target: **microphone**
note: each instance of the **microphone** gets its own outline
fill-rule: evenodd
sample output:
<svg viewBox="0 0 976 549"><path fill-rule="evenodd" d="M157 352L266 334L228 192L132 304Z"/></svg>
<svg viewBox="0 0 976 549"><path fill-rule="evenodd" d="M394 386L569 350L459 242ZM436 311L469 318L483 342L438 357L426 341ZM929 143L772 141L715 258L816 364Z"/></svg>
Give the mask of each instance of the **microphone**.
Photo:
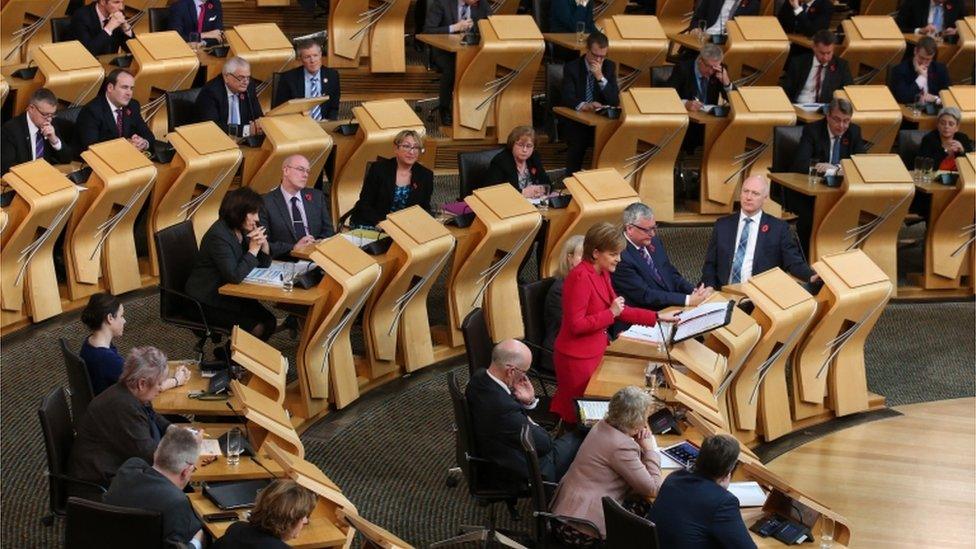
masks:
<svg viewBox="0 0 976 549"><path fill-rule="evenodd" d="M668 365L673 368L673 361L669 351L669 345L662 326L660 320L657 325L662 338L662 344L664 348L666 355Z"/></svg>

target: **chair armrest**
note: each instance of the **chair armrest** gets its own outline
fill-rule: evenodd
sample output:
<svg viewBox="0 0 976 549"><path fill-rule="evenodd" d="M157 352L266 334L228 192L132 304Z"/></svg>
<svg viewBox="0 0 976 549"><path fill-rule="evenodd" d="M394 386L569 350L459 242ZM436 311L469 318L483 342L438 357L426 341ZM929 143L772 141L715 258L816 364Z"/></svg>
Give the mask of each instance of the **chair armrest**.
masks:
<svg viewBox="0 0 976 549"><path fill-rule="evenodd" d="M104 493L108 490L103 486L97 483L78 479L66 475L48 472L47 476L66 482L98 489L100 493Z"/></svg>
<svg viewBox="0 0 976 549"><path fill-rule="evenodd" d="M211 334L211 331L201 304L198 300L182 292L165 287L159 286L160 290L191 301L196 307L201 320L204 325L205 331L208 338Z"/></svg>
<svg viewBox="0 0 976 549"><path fill-rule="evenodd" d="M600 539L602 539L599 528L592 522L588 520L579 518L538 511L534 511L532 516L547 518L545 519L556 521L571 526L576 525L584 527L592 531Z"/></svg>

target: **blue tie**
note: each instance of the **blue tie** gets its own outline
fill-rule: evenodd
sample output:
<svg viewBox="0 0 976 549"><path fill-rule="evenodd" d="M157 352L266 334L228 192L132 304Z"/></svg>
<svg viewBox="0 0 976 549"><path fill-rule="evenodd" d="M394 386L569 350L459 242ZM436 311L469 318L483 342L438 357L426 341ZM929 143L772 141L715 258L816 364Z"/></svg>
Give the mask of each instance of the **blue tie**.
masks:
<svg viewBox="0 0 976 549"><path fill-rule="evenodd" d="M319 97L319 75L312 75L309 80L309 97ZM321 120L321 105L316 105L311 111L311 117L315 120Z"/></svg>
<svg viewBox="0 0 976 549"><path fill-rule="evenodd" d="M940 33L943 29L943 6L940 4L935 6L933 10L932 24Z"/></svg>
<svg viewBox="0 0 976 549"><path fill-rule="evenodd" d="M745 218L738 244L735 253L731 269L730 284L735 284L741 282L742 268L750 234L750 230L751 218Z"/></svg>
<svg viewBox="0 0 976 549"><path fill-rule="evenodd" d="M237 94L230 95L229 114L229 124L239 125L241 120L240 115L240 109L239 98Z"/></svg>
<svg viewBox="0 0 976 549"><path fill-rule="evenodd" d="M842 137L838 136L834 138L833 146L831 150L830 163L834 165L838 165L840 160L840 152L841 138Z"/></svg>
<svg viewBox="0 0 976 549"><path fill-rule="evenodd" d="M644 259L648 266L651 270L653 276L659 283L663 285L664 283L663 279L655 264L655 263L647 247L642 247L641 249Z"/></svg>

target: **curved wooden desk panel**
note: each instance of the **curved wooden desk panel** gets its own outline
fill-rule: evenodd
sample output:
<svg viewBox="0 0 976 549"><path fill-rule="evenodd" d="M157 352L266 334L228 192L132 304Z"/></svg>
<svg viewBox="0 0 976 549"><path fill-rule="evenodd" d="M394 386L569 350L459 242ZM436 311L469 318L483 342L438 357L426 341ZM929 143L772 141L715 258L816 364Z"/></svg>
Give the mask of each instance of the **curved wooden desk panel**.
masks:
<svg viewBox="0 0 976 549"><path fill-rule="evenodd" d="M956 21L956 27L959 38L957 51L946 63L950 78L950 82L955 83L972 82L973 66L974 58L976 58L976 17L969 16Z"/></svg>
<svg viewBox="0 0 976 549"><path fill-rule="evenodd" d="M718 385L714 389L720 412L727 421L731 429L736 426L733 414L729 388L755 346L761 337L761 328L753 318L735 306L730 323L724 327L709 332L705 337L704 344L725 358L725 370ZM709 301L724 299L728 297L717 292Z"/></svg>
<svg viewBox="0 0 976 549"><path fill-rule="evenodd" d="M880 267L891 280L897 280L896 260L898 232L906 215L915 191L910 175L897 155L855 155L850 159L846 159L841 162L845 175L841 188L841 196L825 216L819 227L811 244L810 257L815 262L825 255L860 248Z"/></svg>
<svg viewBox="0 0 976 549"><path fill-rule="evenodd" d="M669 37L684 31L690 27L691 20L694 10L694 0L663 0L657 3L656 11L656 15L660 23Z"/></svg>
<svg viewBox="0 0 976 549"><path fill-rule="evenodd" d="M126 42L133 56L131 71L136 76L133 97L140 102L147 123L166 104L162 92L190 89L201 63L197 55L176 31L166 31L153 33L139 34Z"/></svg>
<svg viewBox="0 0 976 549"><path fill-rule="evenodd" d="M976 217L976 200L976 154L970 153L956 159L959 175L956 185L956 192L941 211L933 213L930 219L930 227L926 234L925 279L924 284L926 288L960 287L962 276L967 274L970 278L969 283L973 287L973 272L970 268L974 252L974 217Z"/></svg>
<svg viewBox="0 0 976 549"><path fill-rule="evenodd" d="M403 39L405 28L405 20L410 4L409 0L383 0L372 8L367 0L341 0L330 4L330 14L328 24L328 66L335 67L355 68L359 66L361 56L369 54L370 73L401 73L406 71L405 43Z"/></svg>
<svg viewBox="0 0 976 549"><path fill-rule="evenodd" d="M586 170L578 172L564 180L564 184L573 198L561 219L557 222L550 222L549 229L546 240L546 252L541 277L553 276L561 259L560 254L565 242L574 235L583 235L595 224L605 221L618 224L623 209L638 200L638 195L617 170L610 168L594 170Z"/></svg>
<svg viewBox="0 0 976 549"><path fill-rule="evenodd" d="M0 10L0 59L0 63L4 66L26 62L31 52L36 46L51 43L51 30L50 19L64 16L69 0L6 0Z"/></svg>
<svg viewBox="0 0 976 549"><path fill-rule="evenodd" d="M855 85L885 85L889 68L900 62L906 47L904 37L892 18L887 15L861 15L841 22L845 35L842 52L838 55L849 63L852 77Z"/></svg>
<svg viewBox="0 0 976 549"><path fill-rule="evenodd" d="M248 440L257 454L267 455L268 451L265 445L272 442L279 448L300 459L304 459L305 452L304 447L285 409L277 402L251 389L237 380L231 380L230 385L232 396L228 402L236 409L242 410L241 415L247 419L246 425Z"/></svg>
<svg viewBox="0 0 976 549"><path fill-rule="evenodd" d="M266 137L261 148L261 160L249 164L245 161L245 171L242 178L243 184L250 187L260 194L264 194L278 186L281 180L283 163L286 158L295 154L303 154L309 161L308 185L314 185L324 167L333 143L330 135L322 129L318 123L310 117L302 114L286 114L278 116L266 116L260 119L259 123Z"/></svg>
<svg viewBox="0 0 976 549"><path fill-rule="evenodd" d="M728 39L725 57L728 73L736 86L776 86L785 65L790 46L789 41L777 18L772 16L743 16L730 20L727 25Z"/></svg>
<svg viewBox="0 0 976 549"><path fill-rule="evenodd" d="M425 135L425 126L416 114L403 99L386 100L365 102L360 106L355 107L351 110L359 125L354 146L339 148L335 162L335 175L331 189L331 212L334 227L338 225L338 219L353 208L360 195L367 163L376 160L377 156L392 157L394 150L393 139L399 131L410 130L418 132L421 136Z"/></svg>
<svg viewBox="0 0 976 549"><path fill-rule="evenodd" d="M295 58L295 52L290 41L275 23L258 23L254 24L237 25L233 28L225 30L225 38L230 47L229 57L238 56L243 58L249 62L251 67L251 78L269 82L275 72L283 70L289 62Z"/></svg>
<svg viewBox="0 0 976 549"><path fill-rule="evenodd" d="M427 298L431 288L446 264L455 247L455 239L445 227L436 221L419 206L392 213L379 225L394 241L389 253L394 256L389 275L391 279L375 293L364 314L363 324L371 361L387 361L394 368L399 353L405 370L411 372L435 362L427 306Z"/></svg>
<svg viewBox="0 0 976 549"><path fill-rule="evenodd" d="M284 405L287 381L288 362L281 352L238 326L234 326L231 335L232 360L251 373L251 377L246 385L251 390L264 396L280 406Z"/></svg>
<svg viewBox="0 0 976 549"><path fill-rule="evenodd" d="M328 66L334 68L354 68L359 66L359 58L363 48L363 43L369 33L370 21L368 0L337 0L330 2L329 8L327 52ZM380 7L392 4L384 1Z"/></svg>
<svg viewBox="0 0 976 549"><path fill-rule="evenodd" d="M371 73L404 73L406 69L406 55L404 35L406 24L406 18L411 4L410 0L383 0L383 12L375 15L378 19L373 26L370 32L369 48Z"/></svg>
<svg viewBox="0 0 976 549"><path fill-rule="evenodd" d="M866 0L861 7L861 14L866 15L889 16L891 14L896 12L900 3L898 0Z"/></svg>
<svg viewBox="0 0 976 549"><path fill-rule="evenodd" d="M99 283L100 271L104 278L104 288L115 296L142 287L135 242L134 229L135 219L151 192L158 171L146 156L125 139L119 138L95 144L82 153L82 158L93 170L86 185L87 190L81 197L68 224L64 246L69 295L72 300L80 300L101 290Z"/></svg>
<svg viewBox="0 0 976 549"><path fill-rule="evenodd" d="M902 122L902 112L901 107L895 100L889 88L883 85L872 86L849 86L835 92L834 97L851 101L853 108L852 123L858 124L861 128L866 153L883 154L891 151Z"/></svg>
<svg viewBox="0 0 976 549"><path fill-rule="evenodd" d="M29 102L30 96L37 88L47 87L62 101L68 102L72 106L83 105L96 96L105 75L105 68L76 40L42 45L33 50L31 55L38 68L33 81L18 91L15 98L14 112L19 113L25 110Z"/></svg>
<svg viewBox="0 0 976 549"><path fill-rule="evenodd" d="M772 127L795 124L797 114L782 88L774 86L753 86L734 90L729 93L731 107L730 122L716 139L703 159L701 193L703 197L700 213L731 213L738 186L744 178L754 173L766 174L766 167L770 165L772 154L771 141Z"/></svg>
<svg viewBox="0 0 976 549"><path fill-rule="evenodd" d="M797 347L793 362L793 418L798 420L817 415L829 408L838 416L869 410L869 397L864 359L864 343L893 292L893 283L861 250L854 250L824 257L812 266L824 282L824 286L817 296L819 311L809 331Z"/></svg>
<svg viewBox="0 0 976 549"><path fill-rule="evenodd" d="M10 85L6 78L0 75L0 104L7 100L10 90Z"/></svg>
<svg viewBox="0 0 976 549"><path fill-rule="evenodd" d="M79 189L45 160L41 159L13 166L1 179L15 191L12 203L5 210L8 217L7 226L0 237L0 306L3 310L0 325L5 326L29 316L36 322L58 315L62 310L53 260L53 249L56 239L67 222L79 196Z"/></svg>
<svg viewBox="0 0 976 549"><path fill-rule="evenodd" d="M614 60L618 65L618 86L622 92L634 86L647 86L650 80L650 68L666 64L668 40L664 29L656 16L630 15L623 15L622 12L612 14L604 13L598 17L598 23L608 37ZM611 0L613 7L624 4L622 0Z"/></svg>

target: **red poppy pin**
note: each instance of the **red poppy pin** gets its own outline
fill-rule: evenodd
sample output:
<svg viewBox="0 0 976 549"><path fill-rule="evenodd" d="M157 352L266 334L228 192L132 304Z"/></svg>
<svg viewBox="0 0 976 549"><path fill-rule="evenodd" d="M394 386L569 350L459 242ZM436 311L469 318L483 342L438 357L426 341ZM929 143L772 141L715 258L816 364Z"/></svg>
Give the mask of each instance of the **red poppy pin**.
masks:
<svg viewBox="0 0 976 549"><path fill-rule="evenodd" d="M946 3L945 6L945 10L948 11L952 11L953 9L953 5L951 4Z"/></svg>
<svg viewBox="0 0 976 549"><path fill-rule="evenodd" d="M835 63L831 63L828 68L829 71L831 72L835 72L836 70L836 65Z"/></svg>
<svg viewBox="0 0 976 549"><path fill-rule="evenodd" d="M768 232L769 228L769 226L768 224L764 224L760 227L760 231L764 233Z"/></svg>
<svg viewBox="0 0 976 549"><path fill-rule="evenodd" d="M842 138L842 145L847 146L851 143L850 142L848 138L844 138L843 140Z"/></svg>
<svg viewBox="0 0 976 549"><path fill-rule="evenodd" d="M415 182L411 182L411 186L412 190L417 190L418 187L416 183Z"/></svg>
<svg viewBox="0 0 976 549"><path fill-rule="evenodd" d="M536 168L532 167L529 170L531 175L535 176L537 172Z"/></svg>
<svg viewBox="0 0 976 549"><path fill-rule="evenodd" d="M124 114L127 116L131 116L131 110L127 108L126 110L125 108Z"/></svg>
<svg viewBox="0 0 976 549"><path fill-rule="evenodd" d="M807 11L807 12L809 15L813 15L816 11L817 10L813 7L809 7Z"/></svg>
<svg viewBox="0 0 976 549"><path fill-rule="evenodd" d="M214 9L214 5L212 3L208 3L206 6L207 9L210 10Z"/></svg>
<svg viewBox="0 0 976 549"><path fill-rule="evenodd" d="M312 199L312 194L310 193L305 193L304 197L306 201L309 201L309 203Z"/></svg>
<svg viewBox="0 0 976 549"><path fill-rule="evenodd" d="M748 3L748 0L742 0L740 3L740 7L744 8L747 7Z"/></svg>

